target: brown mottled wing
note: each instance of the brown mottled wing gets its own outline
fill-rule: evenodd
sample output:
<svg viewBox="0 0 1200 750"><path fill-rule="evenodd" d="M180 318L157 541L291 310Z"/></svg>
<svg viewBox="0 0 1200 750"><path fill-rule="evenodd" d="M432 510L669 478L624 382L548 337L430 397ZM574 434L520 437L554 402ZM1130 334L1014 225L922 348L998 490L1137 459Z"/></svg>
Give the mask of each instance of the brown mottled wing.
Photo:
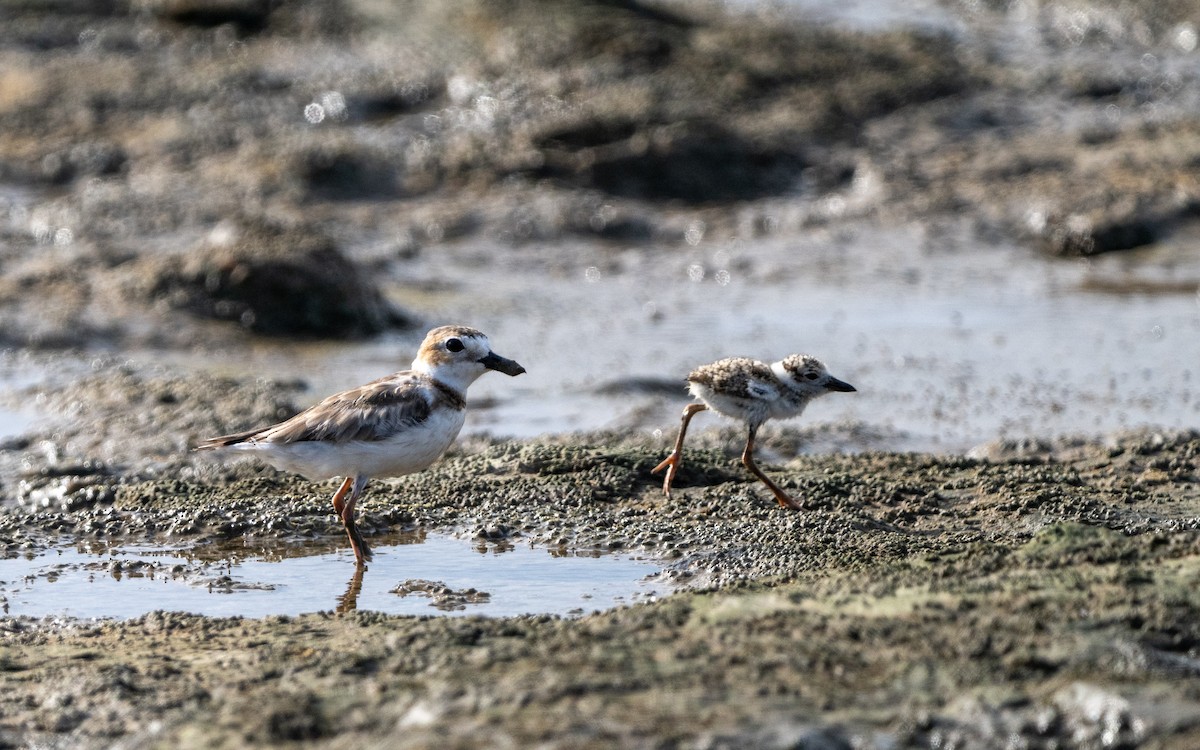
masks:
<svg viewBox="0 0 1200 750"><path fill-rule="evenodd" d="M398 379L393 376L375 381L355 389L331 396L281 424L263 431L256 439L269 442L286 443L309 441L327 441L337 443L354 440L373 441L385 439L404 429L411 428L423 423L430 416L432 405L426 391L419 387L419 381L412 377Z"/></svg>
<svg viewBox="0 0 1200 750"><path fill-rule="evenodd" d="M428 419L433 407L429 389L423 388L420 376L407 373L385 377L357 388L331 396L289 419L271 427L210 439L200 444L199 448L216 448L246 441L284 443L311 441L326 441L337 443L354 440L373 441L385 439L402 430L418 426ZM453 392L447 393L433 381L433 400L452 401ZM449 405L461 407L461 396L457 402Z"/></svg>
<svg viewBox="0 0 1200 750"><path fill-rule="evenodd" d="M697 383L728 397L751 400L770 401L778 398L779 394L776 378L769 365L760 361L742 357L726 358L697 368L688 376L688 381Z"/></svg>

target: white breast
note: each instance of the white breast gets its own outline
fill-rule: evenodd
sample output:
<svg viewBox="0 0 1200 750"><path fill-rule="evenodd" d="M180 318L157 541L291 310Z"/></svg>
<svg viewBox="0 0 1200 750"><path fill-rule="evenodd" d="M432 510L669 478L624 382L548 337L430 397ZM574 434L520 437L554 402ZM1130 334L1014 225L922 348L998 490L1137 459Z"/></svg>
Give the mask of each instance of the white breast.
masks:
<svg viewBox="0 0 1200 750"><path fill-rule="evenodd" d="M751 398L738 397L711 388L705 385L693 382L689 385L689 389L692 394L707 404L710 408L719 413L726 416L751 423L761 423L769 416L770 402L766 399L758 396Z"/></svg>

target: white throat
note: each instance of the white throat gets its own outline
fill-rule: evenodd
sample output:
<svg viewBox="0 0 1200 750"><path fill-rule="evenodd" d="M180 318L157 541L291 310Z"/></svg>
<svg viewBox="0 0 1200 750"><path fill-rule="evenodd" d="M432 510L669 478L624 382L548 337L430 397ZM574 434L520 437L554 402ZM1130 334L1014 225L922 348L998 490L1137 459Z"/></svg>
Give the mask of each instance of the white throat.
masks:
<svg viewBox="0 0 1200 750"><path fill-rule="evenodd" d="M487 369L477 363L468 361L433 366L423 360L419 359L413 362L411 369L416 372L426 375L453 389L465 397L468 387Z"/></svg>

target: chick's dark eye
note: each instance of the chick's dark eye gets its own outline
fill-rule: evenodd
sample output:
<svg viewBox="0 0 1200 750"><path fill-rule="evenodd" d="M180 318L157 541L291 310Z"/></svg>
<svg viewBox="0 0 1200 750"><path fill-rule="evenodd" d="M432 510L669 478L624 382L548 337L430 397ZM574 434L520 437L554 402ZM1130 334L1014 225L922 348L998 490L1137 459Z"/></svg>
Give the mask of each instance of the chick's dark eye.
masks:
<svg viewBox="0 0 1200 750"><path fill-rule="evenodd" d="M812 381L818 379L819 375L813 372L805 373L804 377L808 380Z"/></svg>
<svg viewBox="0 0 1200 750"><path fill-rule="evenodd" d="M457 338L451 338L446 341L445 346L446 349L451 352L460 352L466 347L461 340Z"/></svg>

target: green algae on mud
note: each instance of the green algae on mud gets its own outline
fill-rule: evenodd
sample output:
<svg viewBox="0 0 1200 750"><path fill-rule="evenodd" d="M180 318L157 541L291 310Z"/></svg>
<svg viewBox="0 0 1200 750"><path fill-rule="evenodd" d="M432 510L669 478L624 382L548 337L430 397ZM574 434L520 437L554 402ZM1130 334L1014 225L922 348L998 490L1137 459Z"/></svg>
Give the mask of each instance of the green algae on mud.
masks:
<svg viewBox="0 0 1200 750"><path fill-rule="evenodd" d="M221 620L158 612L121 623L2 620L4 693L0 700L0 737L11 743L65 741L84 747L129 744L226 747L307 739L328 747L373 744L476 746L481 736L519 746L544 742L577 746L794 746L798 736L873 747L1000 746L1014 736L1032 746L1191 747L1200 739L1200 461L1200 434L1131 434L1107 443L993 447L991 460L889 453L794 458L771 474L807 502L803 513L784 513L738 468L732 448L691 450L673 503L649 472L661 452L611 435L528 443L498 442L398 482L374 484L363 509L366 533L411 526L551 544L638 549L665 555L675 573L703 582L700 589L571 621L548 617L438 619L356 614ZM211 480L116 480L111 504L0 515L0 538L36 543L42 525L87 538L96 512L133 537L152 538L176 521L174 540L226 538L241 534L338 536L321 487L277 475L240 470Z"/></svg>

